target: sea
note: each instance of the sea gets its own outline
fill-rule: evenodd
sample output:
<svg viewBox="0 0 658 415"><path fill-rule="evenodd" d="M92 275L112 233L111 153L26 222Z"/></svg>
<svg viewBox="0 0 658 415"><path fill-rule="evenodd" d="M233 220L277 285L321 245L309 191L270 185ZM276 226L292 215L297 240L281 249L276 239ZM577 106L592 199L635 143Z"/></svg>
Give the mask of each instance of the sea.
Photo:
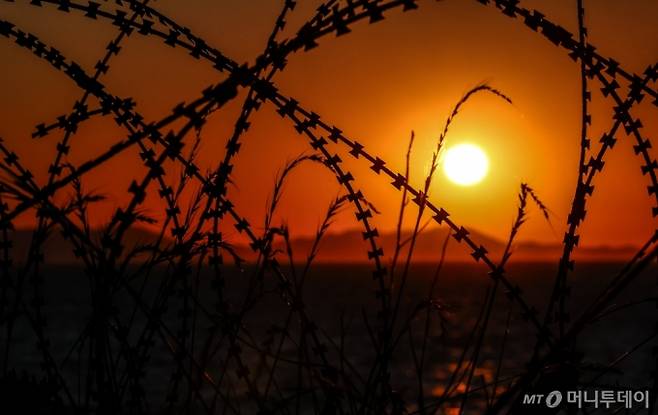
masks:
<svg viewBox="0 0 658 415"><path fill-rule="evenodd" d="M226 266L222 273L221 302L212 270L191 267L186 277L170 282L163 277L171 270L156 268L144 275L128 268L122 281L111 275L90 277L80 267L63 265L44 267L36 284L33 277L25 280L23 305L29 312L19 311L9 339L6 321L0 329L5 373L38 381L45 377L44 354L35 346L40 338L32 323L37 309L32 304L35 286L44 299L39 311L48 323L41 331L48 343L49 355L75 403L88 406L90 354L99 344L90 340L103 326L106 330L106 370L116 370L115 379L125 380L126 352L122 345L148 345L137 364L142 372L143 401L152 413L162 413L170 404L193 413L226 412L215 392L221 390L246 413L258 413L253 390L277 403L282 413L315 413L318 393L309 392L322 386L308 379L312 369L296 364L300 359L320 365L327 361L341 373L337 378L327 375L337 389L351 387L363 391L382 357L377 353L382 325L380 287L370 264L317 263L304 272L304 264L283 267L284 281L279 275L250 266ZM441 413L457 414L463 404L466 413L481 413L528 369L538 339L536 327L522 315L518 302L510 300L502 284L495 284L483 264L447 262L438 270L437 263L414 263L405 274L403 264L395 269L390 309L398 308L393 331L396 344L389 356L390 384L409 414L419 410L419 398L426 405L441 402ZM651 390L657 358L658 301L657 268L654 264L632 281L608 303L598 319L589 323L579 332L573 345L579 359L573 372L575 389ZM625 266L622 262L579 263L567 279L570 291L566 305L571 323L579 318ZM524 301L537 310L537 320L543 321L554 284L558 264L543 262L510 263L505 276L518 288ZM240 363L249 370L249 383L238 375L234 349L219 338L238 327ZM205 360L202 384L193 394L186 381L201 373L198 365ZM166 304L166 311L149 327L149 319L156 304ZM487 297L495 290L485 332L479 329L486 314ZM113 293L109 302L98 301L100 285ZM299 292L299 302L280 292ZM301 334L303 327L313 333L319 341ZM177 390L178 400L171 404L166 400ZM464 404L462 396L467 389L472 395ZM478 343L477 363L470 367ZM422 372L418 365L421 349L423 354ZM427 312L428 299L434 307ZM111 317L102 319L109 308ZM327 351L316 348L320 342ZM229 312L230 320L220 317ZM555 335L559 327L550 326Z"/></svg>

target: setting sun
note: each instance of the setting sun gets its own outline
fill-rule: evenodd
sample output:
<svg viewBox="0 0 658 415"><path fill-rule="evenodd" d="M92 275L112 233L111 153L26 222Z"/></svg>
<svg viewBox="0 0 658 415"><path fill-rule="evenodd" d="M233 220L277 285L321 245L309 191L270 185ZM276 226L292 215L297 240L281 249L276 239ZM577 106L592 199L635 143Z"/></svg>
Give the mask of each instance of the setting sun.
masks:
<svg viewBox="0 0 658 415"><path fill-rule="evenodd" d="M488 172L488 158L481 148L473 144L463 143L449 148L444 155L443 168L445 173L449 180L456 184L463 186L470 186L478 183L485 177Z"/></svg>

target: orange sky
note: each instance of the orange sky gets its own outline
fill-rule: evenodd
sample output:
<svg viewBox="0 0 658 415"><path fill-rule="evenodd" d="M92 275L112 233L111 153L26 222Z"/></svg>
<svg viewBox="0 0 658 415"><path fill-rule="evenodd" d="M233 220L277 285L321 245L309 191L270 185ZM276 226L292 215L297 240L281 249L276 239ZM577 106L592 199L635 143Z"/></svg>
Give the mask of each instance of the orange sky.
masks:
<svg viewBox="0 0 658 415"><path fill-rule="evenodd" d="M293 55L286 70L274 79L281 92L296 99L401 171L410 130L416 133L411 179L420 188L436 139L453 105L468 89L484 81L513 98L513 107L489 95L480 95L467 104L451 128L447 145L464 141L478 143L490 156L490 175L481 184L469 188L459 187L437 175L431 200L447 209L458 223L504 239L514 217L519 185L523 180L531 185L554 213L554 234L533 210L520 238L553 242L561 240L576 179L580 125L579 68L564 51L493 8L468 0L422 1L418 12L390 12L386 20L374 25L359 23L348 36L323 38L318 49ZM2 37L0 73L0 135L42 179L62 133L37 141L30 138L34 126L69 111L81 93L66 77ZM112 94L136 99L139 111L149 120L161 119L176 103L197 97L204 87L223 78L207 62L194 60L183 51L135 34L128 40L103 81ZM648 179L641 176L639 158L633 155L631 139L619 134L620 141L606 160L606 170L595 180L596 194L590 201L583 239L586 244L642 243L657 226L650 213L653 204L646 191ZM238 62L250 61L262 50L280 6L280 1L186 1L160 0L153 4ZM235 169L235 186L228 191L240 211L255 225L260 225L276 172L288 160L309 149L307 141L267 105L254 115ZM658 3L651 1L587 1L590 41L602 55L616 58L628 70L639 73L658 60ZM90 71L117 30L107 22L86 20L81 14L62 14L53 7L36 8L20 2L0 4L0 17L36 34ZM330 173L315 165L299 169L289 182L278 220L286 220L295 234L313 233L329 202L340 190ZM93 213L96 224L106 221L115 208L128 200L125 190L134 176L144 174L135 149L85 177L85 185L109 196L108 202L98 206ZM345 156L346 164L357 178L357 185L381 212L375 221L381 229L393 229L400 195L366 165ZM70 162L77 163L101 152L124 135L109 119L87 123L74 138ZM200 165L212 169L224 155L224 145L239 107L234 103L213 116L205 129ZM575 1L522 1L525 7L540 9L553 21L575 31ZM592 135L594 142L611 126L609 104L594 91ZM289 37L312 13L318 2L306 1L296 9L284 34ZM648 138L657 136L656 109L645 102L633 112L642 118ZM343 214L334 230L356 227L352 214ZM161 217L161 204L151 201L145 206L154 216ZM16 223L29 227L32 219L24 214Z"/></svg>

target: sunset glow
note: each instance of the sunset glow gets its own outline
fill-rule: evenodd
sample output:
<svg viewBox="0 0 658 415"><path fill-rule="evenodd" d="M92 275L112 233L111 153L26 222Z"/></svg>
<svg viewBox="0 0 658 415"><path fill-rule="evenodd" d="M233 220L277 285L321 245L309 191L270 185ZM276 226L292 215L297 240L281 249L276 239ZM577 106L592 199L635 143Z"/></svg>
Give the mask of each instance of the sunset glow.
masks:
<svg viewBox="0 0 658 415"><path fill-rule="evenodd" d="M487 175L489 168L489 164L488 159L484 151L479 147L473 144L465 143L453 146L447 150L444 156L443 167L444 172L450 181L461 186L472 186L482 181Z"/></svg>

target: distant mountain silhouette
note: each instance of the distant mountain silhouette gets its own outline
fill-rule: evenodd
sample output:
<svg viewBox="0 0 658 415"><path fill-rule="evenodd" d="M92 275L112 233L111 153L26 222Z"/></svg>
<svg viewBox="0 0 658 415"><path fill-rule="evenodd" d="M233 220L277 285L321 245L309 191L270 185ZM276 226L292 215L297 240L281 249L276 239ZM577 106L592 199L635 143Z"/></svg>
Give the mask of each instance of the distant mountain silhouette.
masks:
<svg viewBox="0 0 658 415"><path fill-rule="evenodd" d="M50 233L42 246L42 250L45 258L45 262L51 264L66 264L81 263L80 259L75 257L73 252L74 248L70 241L64 238L58 230ZM12 244L12 256L15 262L21 263L26 260L34 229L18 229L9 234ZM125 245L130 247L156 240L158 235L146 229L140 228L129 228L124 238ZM100 241L103 231L100 229L95 229L91 231L94 241Z"/></svg>
<svg viewBox="0 0 658 415"><path fill-rule="evenodd" d="M367 262L366 250L367 245L358 229L344 232L326 235L321 243L317 261L340 262ZM413 259L417 261L437 261L440 257L442 246L448 232L448 228L434 228L423 231L416 240ZM522 241L513 245L513 259L528 261L535 261L558 260L562 252L562 245L556 242L556 244ZM639 248L629 245L622 246L585 246L577 249L574 257L581 260L604 261L613 261L628 260ZM475 230L470 230L470 235L476 243L483 245L487 248L492 259L498 260L502 255L506 242L495 238ZM451 238L446 251L446 260L450 261L461 262L473 260L467 247ZM292 238L293 251L297 261L303 261L310 250L314 239L313 237ZM384 250L386 258L390 258L394 250L396 236L394 232L381 233L378 240ZM400 240L404 241L409 238L411 231L404 232ZM283 249L282 245L277 243L276 248ZM406 255L407 243L402 250Z"/></svg>
<svg viewBox="0 0 658 415"><path fill-rule="evenodd" d="M355 229L344 232L326 234L321 243L319 254L316 260L320 262L368 262L366 254L368 246L363 239L361 231ZM439 259L442 246L448 232L447 228L433 228L422 232L416 241L413 259L417 261L435 261ZM525 241L516 243L513 248L513 259L527 261L538 261L557 260L563 250L559 242L555 244ZM576 249L575 259L598 261L613 261L628 260L639 248L629 245L620 246L586 246ZM74 257L72 245L58 232L52 232L43 246L47 263L66 264L80 262ZM11 234L13 256L17 262L22 262L26 258L33 230L29 229L18 229ZM505 245L503 241L472 229L469 233L477 243L485 246L489 251L491 258L496 260L501 257ZM159 236L152 231L141 228L130 228L124 239L124 244L129 247L154 241ZM314 241L314 237L305 237L291 238L295 261L305 261ZM468 248L452 239L448 244L446 260L458 262L472 261ZM385 232L377 239L384 250L387 260L392 255L395 244L395 232ZM239 255L248 260L253 258L253 253L247 245L236 243L235 250ZM92 237L99 240L102 234L100 228L92 231ZM410 231L405 231L400 239L405 242L410 236ZM283 242L276 242L274 249L284 250ZM406 256L407 243L402 251Z"/></svg>

